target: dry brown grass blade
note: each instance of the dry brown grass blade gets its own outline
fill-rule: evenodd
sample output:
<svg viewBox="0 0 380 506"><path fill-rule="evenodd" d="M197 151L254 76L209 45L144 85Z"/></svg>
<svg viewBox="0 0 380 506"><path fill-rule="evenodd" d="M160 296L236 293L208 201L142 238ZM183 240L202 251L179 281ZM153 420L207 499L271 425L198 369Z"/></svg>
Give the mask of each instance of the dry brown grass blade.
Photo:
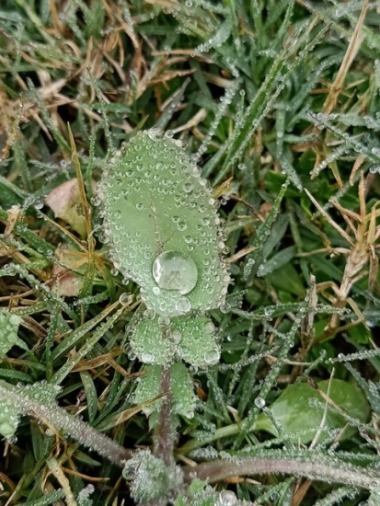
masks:
<svg viewBox="0 0 380 506"><path fill-rule="evenodd" d="M336 223L320 205L318 202L306 188L305 191L308 196L318 210L322 215L335 230L352 246L354 245L350 236Z"/></svg>
<svg viewBox="0 0 380 506"><path fill-rule="evenodd" d="M78 182L81 199L82 208L85 217L86 225L87 241L89 257L89 262L92 262L95 246L92 230L92 226L91 209L88 202L81 168L79 158L77 152L74 138L69 124L68 126L68 132L70 141L70 145L72 150L72 159L75 169Z"/></svg>
<svg viewBox="0 0 380 506"><path fill-rule="evenodd" d="M237 253L226 259L226 262L229 264L235 263L237 261L242 258L256 249L258 249L256 247L248 246L238 251Z"/></svg>
<svg viewBox="0 0 380 506"><path fill-rule="evenodd" d="M368 8L369 0L364 0L363 6L357 23L337 74L329 89L329 92L321 111L324 114L330 114L335 108L339 97L343 89L344 82L347 74L359 50L362 39L362 32L366 15ZM317 168L327 155L320 146L316 151L316 158L313 170L311 172L312 179L318 175ZM339 172L338 167L333 164L330 167L340 188L343 188L343 182ZM353 169L350 180L350 184L353 184L353 175L358 169L362 163L359 158ZM318 129L315 126L306 130L305 134L317 133Z"/></svg>
<svg viewBox="0 0 380 506"><path fill-rule="evenodd" d="M366 156L360 154L356 159L353 166L350 176L349 181L350 185L353 186L355 182L355 178L358 171L364 162L366 158Z"/></svg>
<svg viewBox="0 0 380 506"><path fill-rule="evenodd" d="M126 422L130 418L155 402L165 397L168 394L162 393L149 400L144 402L132 408L128 408L114 416L110 419L110 423L112 422L113 426L119 425Z"/></svg>
<svg viewBox="0 0 380 506"><path fill-rule="evenodd" d="M50 471L55 477L61 486L65 494L65 499L68 506L77 506L78 504L71 489L70 483L68 479L63 471L61 466L57 460L53 458L49 458L47 462L47 467L48 465Z"/></svg>
<svg viewBox="0 0 380 506"><path fill-rule="evenodd" d="M349 44L341 65L324 104L322 111L325 114L329 114L335 107L340 94L348 71L359 50L362 39L362 31L366 14L368 9L369 0L364 0L362 9L357 23Z"/></svg>
<svg viewBox="0 0 380 506"><path fill-rule="evenodd" d="M206 118L207 114L207 113L206 109L202 108L184 124L172 130L174 132L172 133L177 133L181 132L185 130L190 130L197 126L199 124Z"/></svg>

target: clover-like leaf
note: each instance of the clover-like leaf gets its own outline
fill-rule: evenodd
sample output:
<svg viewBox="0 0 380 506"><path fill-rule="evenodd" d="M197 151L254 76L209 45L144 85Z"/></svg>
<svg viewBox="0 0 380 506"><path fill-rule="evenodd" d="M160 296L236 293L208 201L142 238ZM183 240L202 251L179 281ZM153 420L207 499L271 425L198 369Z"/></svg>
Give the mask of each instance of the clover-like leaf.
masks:
<svg viewBox="0 0 380 506"><path fill-rule="evenodd" d="M142 298L148 308L161 315L172 316L185 314L193 310L205 311L223 304L229 278L225 265L220 257L224 246L220 230L220 220L217 214L214 200L206 182L179 143L171 138L159 136L155 130L138 133L121 152L117 153L110 161L102 181L100 192L104 205L105 233L109 240L113 262L126 278L130 278L140 285Z"/></svg>
<svg viewBox="0 0 380 506"><path fill-rule="evenodd" d="M270 407L273 417L289 438L305 443L311 441L319 429L324 415L324 405L326 401L320 393L310 385L306 383L301 383L288 386ZM349 416L362 422L366 422L369 416L369 405L361 389L355 384L332 378L331 385L329 380L318 382L318 387L323 393L329 391L329 397L334 404ZM330 430L343 428L346 424L344 417L328 407L326 419L319 439L320 443L327 438ZM277 430L268 416L263 412L256 419L255 426L257 430L264 430L278 436ZM345 431L343 436L347 438L352 435L352 429Z"/></svg>

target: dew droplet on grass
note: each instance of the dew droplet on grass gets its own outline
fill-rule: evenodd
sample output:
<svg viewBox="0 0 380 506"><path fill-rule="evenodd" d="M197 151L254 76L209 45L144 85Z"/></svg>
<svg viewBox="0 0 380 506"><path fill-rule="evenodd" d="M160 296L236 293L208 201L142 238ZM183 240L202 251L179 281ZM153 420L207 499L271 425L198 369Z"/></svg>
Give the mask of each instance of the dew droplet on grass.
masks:
<svg viewBox="0 0 380 506"><path fill-rule="evenodd" d="M256 397L254 401L255 405L259 408L262 409L264 408L266 404L265 399L264 399L261 397Z"/></svg>

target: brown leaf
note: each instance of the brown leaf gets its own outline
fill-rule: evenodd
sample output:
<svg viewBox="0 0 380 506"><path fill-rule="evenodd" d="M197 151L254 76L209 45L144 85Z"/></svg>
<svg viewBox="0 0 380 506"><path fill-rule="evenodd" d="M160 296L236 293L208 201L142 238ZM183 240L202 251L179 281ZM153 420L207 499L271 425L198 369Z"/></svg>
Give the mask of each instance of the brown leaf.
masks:
<svg viewBox="0 0 380 506"><path fill-rule="evenodd" d="M53 290L61 296L72 297L78 296L83 286L84 280L85 278L72 271L84 272L86 268L86 264L83 264L79 259L79 252L73 250L69 250L66 245L59 245L55 252L55 255L58 263L55 263L52 271L53 281Z"/></svg>
<svg viewBox="0 0 380 506"><path fill-rule="evenodd" d="M85 218L82 212L81 200L78 180L74 178L60 185L49 193L45 200L46 204L51 208L54 213L55 217L62 219L70 225L75 231L79 233L81 237L84 237L86 232L86 225Z"/></svg>

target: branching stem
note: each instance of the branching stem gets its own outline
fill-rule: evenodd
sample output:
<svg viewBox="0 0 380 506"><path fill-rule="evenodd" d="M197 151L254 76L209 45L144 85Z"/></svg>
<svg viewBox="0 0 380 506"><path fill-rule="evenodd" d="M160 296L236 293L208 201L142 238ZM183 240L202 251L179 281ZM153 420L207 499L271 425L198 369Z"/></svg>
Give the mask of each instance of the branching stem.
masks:
<svg viewBox="0 0 380 506"><path fill-rule="evenodd" d="M214 483L232 476L272 474L278 473L300 477L305 477L317 481L321 481L331 483L339 483L367 489L372 489L380 486L380 473L377 473L324 457L324 462L308 459L301 459L274 457L246 457L233 460L219 460L203 463L193 467L189 467L185 468L185 479L189 483L195 478L208 481L210 483Z"/></svg>
<svg viewBox="0 0 380 506"><path fill-rule="evenodd" d="M99 432L77 417L66 412L66 410L54 404L50 405L43 405L31 400L26 396L22 395L22 390L19 388L0 380L0 399L3 399L11 403L13 407L17 409L19 413L32 416L41 422L44 422L63 431L83 445L90 448L116 465L122 467L125 460L130 459L133 453L129 450L124 448L105 435Z"/></svg>

